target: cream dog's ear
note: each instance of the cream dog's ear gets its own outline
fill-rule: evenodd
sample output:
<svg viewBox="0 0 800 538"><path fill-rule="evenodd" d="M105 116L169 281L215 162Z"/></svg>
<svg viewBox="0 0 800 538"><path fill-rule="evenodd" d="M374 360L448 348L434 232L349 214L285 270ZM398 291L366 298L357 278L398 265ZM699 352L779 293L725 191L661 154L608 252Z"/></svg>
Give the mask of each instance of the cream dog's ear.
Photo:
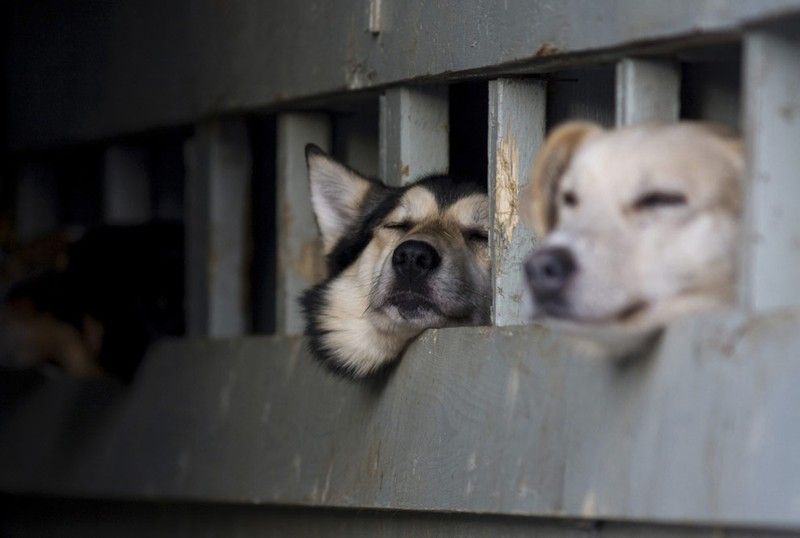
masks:
<svg viewBox="0 0 800 538"><path fill-rule="evenodd" d="M553 229L558 221L555 204L560 180L577 149L589 138L603 131L599 125L590 122L572 121L563 124L551 132L539 152L534 163L531 180L522 195L522 212L523 218L539 236L543 237Z"/></svg>

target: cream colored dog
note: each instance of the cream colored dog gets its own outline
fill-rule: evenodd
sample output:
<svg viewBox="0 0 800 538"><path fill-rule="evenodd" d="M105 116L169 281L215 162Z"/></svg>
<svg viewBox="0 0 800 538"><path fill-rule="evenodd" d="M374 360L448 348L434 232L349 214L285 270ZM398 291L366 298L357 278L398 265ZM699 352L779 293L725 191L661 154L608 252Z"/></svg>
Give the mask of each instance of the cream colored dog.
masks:
<svg viewBox="0 0 800 538"><path fill-rule="evenodd" d="M529 213L525 216L543 240L524 265L535 316L599 339L625 337L625 348L642 341L674 318L695 311L727 304L735 300L736 254L741 207L741 186L744 164L741 142L718 127L701 123L645 124L608 131L592 123L572 122L558 127L547 139L536 160L532 180L523 205Z"/></svg>

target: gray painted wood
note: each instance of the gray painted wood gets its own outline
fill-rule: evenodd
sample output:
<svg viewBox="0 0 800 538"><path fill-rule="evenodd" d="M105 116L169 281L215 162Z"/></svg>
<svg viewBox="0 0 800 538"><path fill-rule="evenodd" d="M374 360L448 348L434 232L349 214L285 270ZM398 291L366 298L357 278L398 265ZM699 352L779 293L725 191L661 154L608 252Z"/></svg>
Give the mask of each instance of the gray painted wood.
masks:
<svg viewBox="0 0 800 538"><path fill-rule="evenodd" d="M215 113L278 107L292 100L350 90L381 87L419 78L453 78L485 68L499 75L511 68L541 72L563 67L583 53L594 51L613 61L608 51L627 47L638 53L660 40L669 39L668 47L679 47L682 41L729 35L759 19L785 15L800 10L800 0L730 0L721 9L719 0L699 0L688 2L639 2L566 0L555 3L539 1L502 4L472 0L460 1L458 9L443 2L381 2L382 31L377 38L368 31L368 6L362 1L320 3L314 0L243 1L231 4L208 0L99 2L66 11L59 0L15 4L10 10L7 73L9 100L7 140L16 148L100 138L166 125L187 124ZM41 73L48 73L48 84L41 84Z"/></svg>
<svg viewBox="0 0 800 538"><path fill-rule="evenodd" d="M278 240L277 301L277 332L284 334L301 334L304 329L304 322L298 299L302 291L324 277L324 259L319 232L311 203L305 148L308 143L313 143L330 152L332 129L330 115L320 113L282 113L277 118L277 218Z"/></svg>
<svg viewBox="0 0 800 538"><path fill-rule="evenodd" d="M219 337L241 335L247 331L247 262L246 229L249 212L249 189L251 173L251 155L246 128L242 119L213 120L198 125L194 135L186 143L185 150L187 174L185 195L186 249L186 309L188 334Z"/></svg>
<svg viewBox="0 0 800 538"><path fill-rule="evenodd" d="M546 114L546 92L544 80L499 79L489 82L489 168L488 172L490 204L490 244L493 272L492 323L500 326L526 323L527 319L524 300L525 292L521 269L522 263L534 246L533 234L520 220L520 193L529 181L533 160L544 139Z"/></svg>
<svg viewBox="0 0 800 538"><path fill-rule="evenodd" d="M625 58L617 62L616 69L616 125L621 126L653 121L673 122L678 120L680 111L681 68L679 63L668 59L636 58Z"/></svg>
<svg viewBox="0 0 800 538"><path fill-rule="evenodd" d="M130 145L114 144L107 148L104 155L103 198L103 214L105 222L113 224L136 224L146 222L151 217L151 182L148 151L144 148Z"/></svg>
<svg viewBox="0 0 800 538"><path fill-rule="evenodd" d="M58 224L60 207L59 202L56 171L52 164L45 161L29 160L22 163L19 167L16 178L15 222L17 239L24 242L34 239L55 230Z"/></svg>
<svg viewBox="0 0 800 538"><path fill-rule="evenodd" d="M447 172L449 164L449 126L448 91L446 86L434 86L430 87L403 87L387 89L380 102L380 176L386 184L397 186L405 185L427 175Z"/></svg>
<svg viewBox="0 0 800 538"><path fill-rule="evenodd" d="M750 165L750 179L748 183L746 246L744 250L745 297L748 304L757 311L800 304L800 195L800 65L800 27L795 20L794 26L788 24L752 31L745 38L745 90L746 132Z"/></svg>
<svg viewBox="0 0 800 538"><path fill-rule="evenodd" d="M123 392L64 379L7 389L0 431L0 492L29 492L156 501L168 499L404 510L494 513L574 518L644 520L676 523L775 526L800 530L800 423L795 410L800 406L800 367L795 354L800 333L800 311L750 318L735 313L691 318L673 326L655 353L622 364L580 357L566 340L539 328L466 328L429 331L412 344L396 369L382 381L357 382L332 376L306 353L302 339L274 337L166 342L153 350L134 383Z"/></svg>

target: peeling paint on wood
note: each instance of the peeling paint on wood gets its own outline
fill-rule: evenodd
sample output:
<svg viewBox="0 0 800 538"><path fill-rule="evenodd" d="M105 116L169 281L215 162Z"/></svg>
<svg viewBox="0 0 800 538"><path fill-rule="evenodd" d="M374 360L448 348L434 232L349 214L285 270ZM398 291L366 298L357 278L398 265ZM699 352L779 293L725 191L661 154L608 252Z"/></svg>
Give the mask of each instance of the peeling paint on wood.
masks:
<svg viewBox="0 0 800 538"><path fill-rule="evenodd" d="M545 82L536 80L510 79L499 79L490 82L489 149L490 242L493 264L493 287L492 320L495 325L511 325L525 322L524 291L520 265L533 247L533 233L520 223L519 199L521 190L528 182L534 157L544 137L545 123Z"/></svg>
<svg viewBox="0 0 800 538"><path fill-rule="evenodd" d="M519 219L518 211L520 178L518 177L520 165L516 140L511 136L503 137L498 146L496 160L494 199L495 203L495 225L500 237L507 243L511 241Z"/></svg>

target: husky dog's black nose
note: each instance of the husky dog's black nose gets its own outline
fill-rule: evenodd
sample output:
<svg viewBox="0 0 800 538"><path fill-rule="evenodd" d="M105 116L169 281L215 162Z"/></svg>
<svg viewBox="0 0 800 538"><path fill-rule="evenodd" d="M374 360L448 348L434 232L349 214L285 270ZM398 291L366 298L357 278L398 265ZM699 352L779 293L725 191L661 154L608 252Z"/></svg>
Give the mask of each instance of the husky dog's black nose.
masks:
<svg viewBox="0 0 800 538"><path fill-rule="evenodd" d="M530 288L537 301L541 302L555 299L559 297L577 266L570 251L560 247L551 247L534 252L525 263L525 271Z"/></svg>
<svg viewBox="0 0 800 538"><path fill-rule="evenodd" d="M392 257L392 263L395 273L399 276L407 278L411 280L416 280L425 277L438 267L441 262L441 258L437 251L429 244L425 242L416 240L409 240L400 244L394 251Z"/></svg>

